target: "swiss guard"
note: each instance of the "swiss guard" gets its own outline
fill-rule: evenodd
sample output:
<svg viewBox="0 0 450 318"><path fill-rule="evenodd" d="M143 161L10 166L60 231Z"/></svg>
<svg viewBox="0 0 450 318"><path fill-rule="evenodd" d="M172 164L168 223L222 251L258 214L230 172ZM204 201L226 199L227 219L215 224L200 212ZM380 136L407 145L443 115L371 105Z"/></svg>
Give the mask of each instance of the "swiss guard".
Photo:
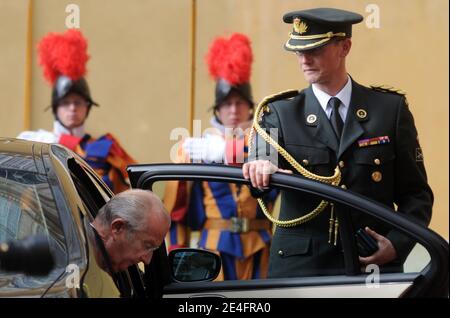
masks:
<svg viewBox="0 0 450 318"><path fill-rule="evenodd" d="M169 249L190 246L191 231L200 231L198 247L215 251L221 256L223 265L218 280L228 280L265 278L267 274L269 249L272 234L270 221L266 219L257 202L252 196L248 187L243 185L217 182L196 182L172 181L167 183L164 200L165 206L171 215L172 223L168 237ZM211 126L202 137L186 139L180 142L176 162L181 163L214 163L241 166L247 158L248 133L250 130L254 104L251 92L250 77L253 58L250 41L246 35L235 33L228 38L219 37L214 40L206 57L210 75L216 82L214 103L212 107L213 115L210 122ZM277 194L273 191L265 195L264 200L271 210Z"/></svg>
<svg viewBox="0 0 450 318"><path fill-rule="evenodd" d="M126 166L136 162L122 147L114 136L110 132L95 139L85 132L85 122L93 105L98 106L91 96L88 84L85 78L86 72L86 64L89 58L87 51L88 42L79 30L71 29L62 34L50 33L38 42L39 62L43 70L44 77L52 86L51 107L54 117L53 131L40 130L34 131L24 131L17 138L35 141L51 143L60 143L79 155L98 173L115 194L129 188Z"/></svg>

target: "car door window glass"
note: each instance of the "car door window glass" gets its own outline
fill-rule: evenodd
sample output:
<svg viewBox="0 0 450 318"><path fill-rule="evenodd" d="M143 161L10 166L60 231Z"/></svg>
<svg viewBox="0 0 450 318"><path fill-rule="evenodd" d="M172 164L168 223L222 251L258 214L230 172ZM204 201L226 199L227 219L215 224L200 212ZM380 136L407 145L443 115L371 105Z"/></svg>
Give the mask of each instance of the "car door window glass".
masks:
<svg viewBox="0 0 450 318"><path fill-rule="evenodd" d="M95 172L88 168L82 165L79 166L84 170L84 171L94 185L102 196L105 202L110 200L109 199L111 198L112 194L110 189L104 183L100 182L100 178L99 177Z"/></svg>
<svg viewBox="0 0 450 318"><path fill-rule="evenodd" d="M74 181L77 190L83 201L87 206L89 211L94 218L98 211L106 202L104 195L100 191L96 184L92 179L80 165L73 159L68 160L68 167L71 173L72 180Z"/></svg>
<svg viewBox="0 0 450 318"><path fill-rule="evenodd" d="M0 280L1 292L17 289L42 287L55 279L67 265L67 247L58 212L47 176L21 168L20 164L15 167L0 168L0 242L21 240L31 236L41 234L47 237L55 263L54 270L46 277L36 277L0 272ZM32 158L23 159L15 162L28 165L32 162ZM8 160L8 155L0 155L0 160Z"/></svg>

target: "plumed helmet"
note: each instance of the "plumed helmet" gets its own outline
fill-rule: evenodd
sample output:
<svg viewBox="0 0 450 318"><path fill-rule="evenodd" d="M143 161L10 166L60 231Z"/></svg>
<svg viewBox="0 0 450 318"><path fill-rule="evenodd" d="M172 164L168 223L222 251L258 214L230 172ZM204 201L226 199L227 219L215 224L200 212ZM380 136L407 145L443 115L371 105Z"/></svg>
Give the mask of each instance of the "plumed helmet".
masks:
<svg viewBox="0 0 450 318"><path fill-rule="evenodd" d="M84 77L87 71L86 66L89 56L87 53L87 41L79 30L71 29L62 34L49 33L38 43L39 63L42 67L44 77L53 87L51 105L53 113L56 118L56 110L60 100L69 94L74 93L78 94L88 101L89 111L92 105L99 105L92 99L87 81Z"/></svg>
<svg viewBox="0 0 450 318"><path fill-rule="evenodd" d="M211 77L216 81L215 96L215 102L213 106L215 110L233 91L236 92L249 102L252 108L254 105L250 83L251 69L253 57L250 40L246 35L238 33L233 33L229 38L217 37L212 43L206 56L206 60Z"/></svg>

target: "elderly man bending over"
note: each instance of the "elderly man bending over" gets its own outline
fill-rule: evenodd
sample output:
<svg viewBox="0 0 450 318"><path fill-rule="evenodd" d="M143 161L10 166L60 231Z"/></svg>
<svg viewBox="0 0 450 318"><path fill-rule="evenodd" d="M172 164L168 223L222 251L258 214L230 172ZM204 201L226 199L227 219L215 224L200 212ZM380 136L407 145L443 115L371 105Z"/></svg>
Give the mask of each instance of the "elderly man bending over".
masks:
<svg viewBox="0 0 450 318"><path fill-rule="evenodd" d="M133 189L125 191L115 196L100 209L95 219L90 225L92 229L90 237L94 239L98 248L95 254L98 262L100 266L111 274L125 270L130 266L139 262L150 263L153 253L162 243L167 232L170 226L170 219L160 199L153 193L149 191Z"/></svg>

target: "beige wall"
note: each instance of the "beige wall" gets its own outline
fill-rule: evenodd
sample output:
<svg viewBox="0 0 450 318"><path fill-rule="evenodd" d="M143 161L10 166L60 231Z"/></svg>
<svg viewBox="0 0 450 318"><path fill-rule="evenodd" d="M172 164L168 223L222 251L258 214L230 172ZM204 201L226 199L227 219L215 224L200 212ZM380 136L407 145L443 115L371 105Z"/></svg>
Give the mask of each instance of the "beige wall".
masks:
<svg viewBox="0 0 450 318"><path fill-rule="evenodd" d="M21 130L23 123L23 110L24 88L26 41L27 17L27 1L14 1L0 0L0 19L1 23L0 32L0 129L0 136L14 136Z"/></svg>
<svg viewBox="0 0 450 318"><path fill-rule="evenodd" d="M380 7L381 28L369 30L364 23L355 26L352 52L348 60L348 70L355 80L365 85L386 84L406 90L420 136L430 183L435 193L435 209L431 227L448 239L449 221L448 182L448 129L448 0L388 0L366 1L308 0L197 0L197 30L196 81L194 118L202 120L202 127L207 128L210 115L207 111L214 99L214 83L209 79L204 62L204 56L211 41L215 36L238 31L249 35L253 43L254 59L252 83L255 100L259 101L266 95L286 89L305 87L306 83L299 71L295 57L281 49L291 26L282 23L281 17L287 11L320 6L337 7L356 11L364 15L366 6L372 2ZM71 0L34 0L33 25L33 48L40 38L49 31L65 31L65 6L70 3L79 4L81 11L81 29L89 41L89 52L92 57L88 65L89 73L87 77L94 97L102 106L92 111L88 124L89 131L95 136L108 131L118 136L125 148L140 162L165 162L169 160L169 151L174 142L169 139L169 132L176 127L189 127L190 105L190 13L192 0ZM0 38L2 45L0 56L0 94L1 100L0 135L14 136L23 129L23 119L27 0L0 0ZM51 91L43 79L34 54L32 69L32 104L31 127L51 129L52 115L42 111L48 105Z"/></svg>

